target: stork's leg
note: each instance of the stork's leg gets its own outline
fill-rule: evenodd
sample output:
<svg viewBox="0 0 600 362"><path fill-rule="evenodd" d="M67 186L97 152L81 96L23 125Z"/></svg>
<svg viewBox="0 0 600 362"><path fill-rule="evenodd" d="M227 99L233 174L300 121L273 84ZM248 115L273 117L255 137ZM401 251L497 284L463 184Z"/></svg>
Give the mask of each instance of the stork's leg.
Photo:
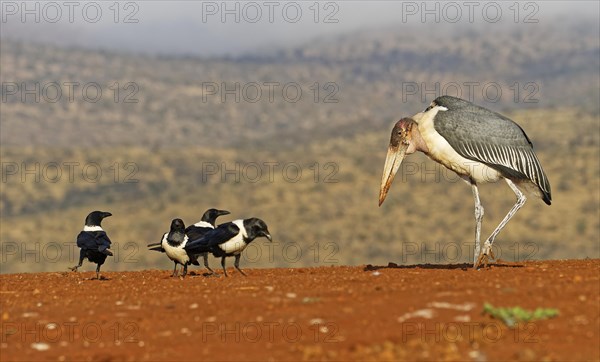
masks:
<svg viewBox="0 0 600 362"><path fill-rule="evenodd" d="M509 221L524 204L527 200L525 196L511 180L505 179L507 183L511 188L517 197L517 200L515 204L486 241L483 246L483 249L476 262L474 266L475 268L479 267L483 263L487 266L488 259L490 256L493 260L494 256L492 250L492 245L495 238L499 233L506 225Z"/></svg>
<svg viewBox="0 0 600 362"><path fill-rule="evenodd" d="M474 263L476 263L480 253L480 241L482 220L484 215L484 209L480 201L478 189L476 183L471 183L475 206L475 219L476 223L475 238Z"/></svg>
<svg viewBox="0 0 600 362"><path fill-rule="evenodd" d="M237 270L243 275L246 276L246 274L240 269L239 265L241 254L237 254L235 257L234 265Z"/></svg>
<svg viewBox="0 0 600 362"><path fill-rule="evenodd" d="M97 273L96 278L98 280L100 280L100 270L101 264L98 264L96 270L96 275Z"/></svg>

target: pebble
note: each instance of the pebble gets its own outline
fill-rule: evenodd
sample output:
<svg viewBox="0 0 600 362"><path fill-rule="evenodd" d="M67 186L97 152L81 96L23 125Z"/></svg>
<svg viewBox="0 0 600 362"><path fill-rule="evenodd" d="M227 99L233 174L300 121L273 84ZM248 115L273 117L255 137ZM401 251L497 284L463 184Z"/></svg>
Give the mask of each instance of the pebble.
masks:
<svg viewBox="0 0 600 362"><path fill-rule="evenodd" d="M430 319L432 318L434 314L434 310L430 309L422 309L411 313L406 313L402 316L398 317L397 321L401 323L407 320L413 318L422 317L420 318Z"/></svg>
<svg viewBox="0 0 600 362"><path fill-rule="evenodd" d="M31 348L36 350L39 351L45 351L49 350L50 346L46 343L41 342L37 343L33 343L31 344Z"/></svg>
<svg viewBox="0 0 600 362"><path fill-rule="evenodd" d="M297 297L297 294L295 293L289 292L291 293L286 293L286 297L292 299Z"/></svg>
<svg viewBox="0 0 600 362"><path fill-rule="evenodd" d="M199 307L198 303L194 303L190 305L189 308L190 309L197 309Z"/></svg>
<svg viewBox="0 0 600 362"><path fill-rule="evenodd" d="M371 275L376 276L378 276L382 274L378 271L373 272Z"/></svg>
<svg viewBox="0 0 600 362"><path fill-rule="evenodd" d="M455 321L460 322L464 322L466 323L471 321L471 317L468 315L459 315L454 318Z"/></svg>
<svg viewBox="0 0 600 362"><path fill-rule="evenodd" d="M310 326L311 325L315 325L322 324L324 323L324 320L320 318L314 318L309 321Z"/></svg>

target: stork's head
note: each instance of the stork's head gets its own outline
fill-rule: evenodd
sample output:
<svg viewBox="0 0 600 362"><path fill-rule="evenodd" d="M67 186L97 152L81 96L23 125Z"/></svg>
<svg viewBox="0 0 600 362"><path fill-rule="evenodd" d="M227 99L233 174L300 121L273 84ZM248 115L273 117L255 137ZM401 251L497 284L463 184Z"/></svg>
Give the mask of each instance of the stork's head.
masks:
<svg viewBox="0 0 600 362"><path fill-rule="evenodd" d="M406 154L414 153L417 147L414 137L413 132L418 133L417 124L412 118L404 118L396 123L392 131L380 187L379 206L381 206L384 201L396 174Z"/></svg>

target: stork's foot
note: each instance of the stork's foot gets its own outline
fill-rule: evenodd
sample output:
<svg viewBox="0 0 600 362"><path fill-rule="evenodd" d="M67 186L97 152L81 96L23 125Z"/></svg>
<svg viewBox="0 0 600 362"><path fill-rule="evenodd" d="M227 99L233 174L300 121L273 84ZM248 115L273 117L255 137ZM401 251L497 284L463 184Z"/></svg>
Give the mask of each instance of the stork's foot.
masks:
<svg viewBox="0 0 600 362"><path fill-rule="evenodd" d="M492 249L492 244L488 241L487 240L484 244L480 254L476 261L474 265L474 269L479 269L479 267L483 264L484 268L488 266L488 262L495 259L495 256Z"/></svg>

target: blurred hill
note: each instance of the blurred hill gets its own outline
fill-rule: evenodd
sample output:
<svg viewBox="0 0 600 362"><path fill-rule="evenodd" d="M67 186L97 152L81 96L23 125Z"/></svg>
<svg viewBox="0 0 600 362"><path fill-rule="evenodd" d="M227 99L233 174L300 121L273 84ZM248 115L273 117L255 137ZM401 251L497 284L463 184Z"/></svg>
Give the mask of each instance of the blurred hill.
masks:
<svg viewBox="0 0 600 362"><path fill-rule="evenodd" d="M382 209L377 207L378 187L391 125L401 117L424 109L437 95L426 90L458 84L464 93L470 81L480 84L473 96L475 102L509 116L525 128L552 183L553 204L550 208L532 197L496 240L503 259L600 257L600 77L600 46L594 24L566 24L536 25L526 32L506 29L496 34L468 31L420 35L390 28L342 36L268 54L233 58L153 57L56 47L5 40L0 45L2 178L0 197L2 256L2 272L61 270L75 259L66 255L87 213L98 208L115 214L104 222L120 253L119 263L109 262L106 270L169 267L166 258L144 251L145 243L157 241L175 216L196 223L205 209L215 206L232 211L232 217L260 216L268 223L277 243L258 242L242 265L271 267L400 262L470 262L474 223L471 191L463 182L422 155L410 156ZM487 236L515 201L510 189L501 183L482 186L482 199L486 212L483 234ZM79 82L72 102L65 94L54 104L51 83ZM6 87L6 83L29 89L38 83L49 92L38 101ZM102 97L95 103L82 98L81 86L93 83L102 89ZM481 91L490 81L499 85L503 95L496 101ZM221 89L235 89L235 83L246 90L238 100ZM271 101L266 83L276 87ZM294 85L286 96L281 92L284 85ZM303 92L299 100L293 100L295 88ZM47 254L58 250L60 257L53 259ZM263 94L255 100L257 85ZM43 260L31 263L37 253ZM67 164L75 169L71 178Z"/></svg>

